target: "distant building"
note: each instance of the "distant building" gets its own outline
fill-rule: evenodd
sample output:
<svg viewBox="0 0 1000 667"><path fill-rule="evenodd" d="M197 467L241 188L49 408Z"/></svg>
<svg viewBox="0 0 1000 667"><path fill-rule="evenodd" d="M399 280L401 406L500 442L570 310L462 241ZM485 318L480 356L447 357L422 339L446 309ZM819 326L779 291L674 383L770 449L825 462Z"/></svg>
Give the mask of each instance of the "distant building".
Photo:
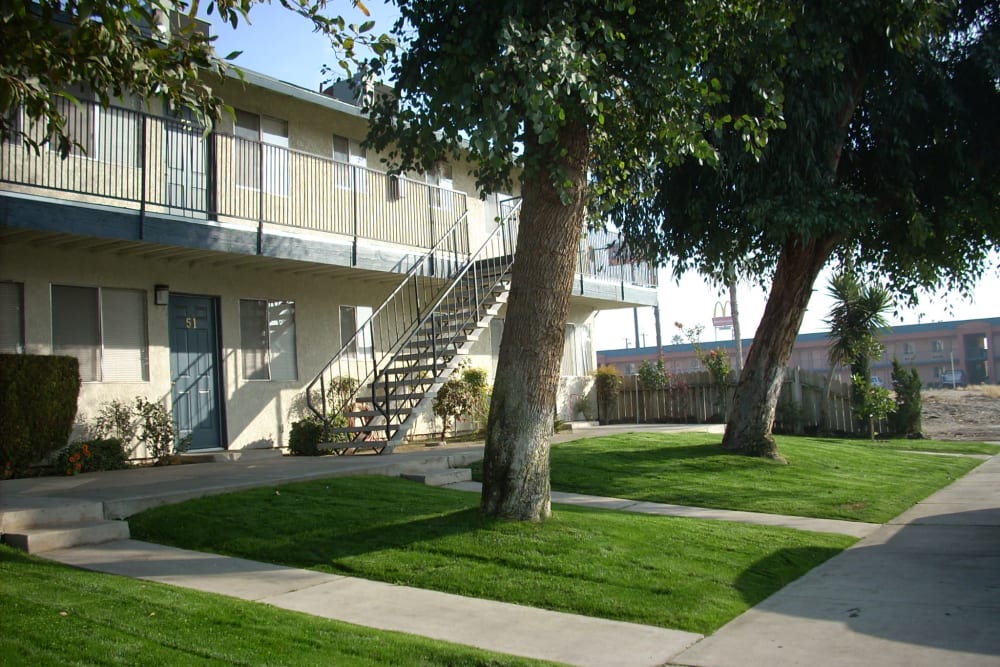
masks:
<svg viewBox="0 0 1000 667"><path fill-rule="evenodd" d="M1000 383L997 364L1000 359L1000 317L993 318L894 326L878 337L886 349L881 358L872 361L872 375L890 386L892 362L895 357L905 366L916 368L925 386L939 385L946 372L963 371L969 384ZM830 367L828 353L830 341L826 332L798 335L788 366L815 371L828 371ZM657 360L657 347L598 350L598 365L614 365L626 375L635 374L643 360ZM663 346L662 357L667 371L677 374L704 370L691 344ZM734 341L702 342L704 350L723 348L734 354ZM748 354L754 339L743 339L744 354ZM837 370L846 378L847 369L841 368Z"/></svg>

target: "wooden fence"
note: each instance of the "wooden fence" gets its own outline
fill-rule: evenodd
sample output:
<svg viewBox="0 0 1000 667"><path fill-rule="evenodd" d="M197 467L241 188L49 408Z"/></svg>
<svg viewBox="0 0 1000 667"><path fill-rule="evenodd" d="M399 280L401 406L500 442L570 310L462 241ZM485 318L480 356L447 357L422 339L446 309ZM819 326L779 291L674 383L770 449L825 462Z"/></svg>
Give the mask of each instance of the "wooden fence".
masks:
<svg viewBox="0 0 1000 667"><path fill-rule="evenodd" d="M679 382L675 388L652 390L642 388L636 376L626 376L615 404L607 414L599 414L600 420L610 423L723 423L732 401L735 385L735 375L730 375L730 382L723 386L712 382L708 371L676 375ZM775 431L786 433L807 433L820 432L862 434L862 426L852 413L850 403L850 384L835 380L826 396L827 374L793 368L786 371L776 413Z"/></svg>

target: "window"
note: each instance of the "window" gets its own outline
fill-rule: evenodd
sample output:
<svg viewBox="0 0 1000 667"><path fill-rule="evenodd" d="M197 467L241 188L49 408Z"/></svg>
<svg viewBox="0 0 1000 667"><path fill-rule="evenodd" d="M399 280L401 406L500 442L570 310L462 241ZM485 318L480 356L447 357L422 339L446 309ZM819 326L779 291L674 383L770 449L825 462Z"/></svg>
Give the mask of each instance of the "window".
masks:
<svg viewBox="0 0 1000 667"><path fill-rule="evenodd" d="M453 200L451 191L453 188L453 172L450 164L440 163L425 175L427 184L430 186L430 195L431 205L436 208L452 209L453 205Z"/></svg>
<svg viewBox="0 0 1000 667"><path fill-rule="evenodd" d="M23 287L22 283L6 282L0 282L0 353L15 354L24 354L24 314Z"/></svg>
<svg viewBox="0 0 1000 667"><path fill-rule="evenodd" d="M904 355L914 355L915 345L911 342L905 342L903 345L903 351Z"/></svg>
<svg viewBox="0 0 1000 667"><path fill-rule="evenodd" d="M359 356L369 356L372 352L372 345L370 332L367 328L359 332L359 328L371 318L373 312L372 308L363 306L340 306L340 339L342 348L348 346L348 354Z"/></svg>
<svg viewBox="0 0 1000 667"><path fill-rule="evenodd" d="M19 146L22 142L22 111L20 105L8 111L3 118L3 125L4 131L3 142Z"/></svg>
<svg viewBox="0 0 1000 667"><path fill-rule="evenodd" d="M53 285L51 294L52 304L52 354L74 356L79 360L81 380L85 381L124 382L139 382L148 380L148 353L146 315L146 295L144 291L137 290Z"/></svg>
<svg viewBox="0 0 1000 667"><path fill-rule="evenodd" d="M234 133L236 138L236 148L235 152L237 185L281 196L287 195L289 190L288 137L288 121L237 110Z"/></svg>
<svg viewBox="0 0 1000 667"><path fill-rule="evenodd" d="M62 97L56 97L55 104L66 120L64 132L71 142L70 154L84 156L104 162L123 165L138 166L140 159L140 116L138 112L140 105L138 98L130 97L112 100L115 106L101 107L90 94L77 89L69 91L77 101ZM59 150L58 142L51 142L50 149Z"/></svg>
<svg viewBox="0 0 1000 667"><path fill-rule="evenodd" d="M243 376L246 380L288 381L297 379L297 367L295 333L295 302L280 300L276 301L240 299L240 323Z"/></svg>
<svg viewBox="0 0 1000 667"><path fill-rule="evenodd" d="M365 191L367 161L366 152L359 141L338 135L333 135L333 158L337 165L335 165L337 187L356 189L360 191Z"/></svg>
<svg viewBox="0 0 1000 667"><path fill-rule="evenodd" d="M565 333L563 355L561 367L561 375L566 376L580 377L589 375L593 370L592 365L592 352L589 326L583 325L568 324Z"/></svg>
<svg viewBox="0 0 1000 667"><path fill-rule="evenodd" d="M939 339L935 339L932 343L932 352L944 352L944 345L943 340Z"/></svg>

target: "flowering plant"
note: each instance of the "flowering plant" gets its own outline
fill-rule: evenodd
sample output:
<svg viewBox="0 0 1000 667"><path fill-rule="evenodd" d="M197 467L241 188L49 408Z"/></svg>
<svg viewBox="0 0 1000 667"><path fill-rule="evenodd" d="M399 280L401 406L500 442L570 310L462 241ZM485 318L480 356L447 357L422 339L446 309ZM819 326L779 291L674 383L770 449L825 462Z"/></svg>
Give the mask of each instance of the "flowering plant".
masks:
<svg viewBox="0 0 1000 667"><path fill-rule="evenodd" d="M69 445L60 452L57 458L56 466L56 470L65 473L65 475L70 476L81 473L86 471L87 465L92 456L92 452L89 443L74 442Z"/></svg>

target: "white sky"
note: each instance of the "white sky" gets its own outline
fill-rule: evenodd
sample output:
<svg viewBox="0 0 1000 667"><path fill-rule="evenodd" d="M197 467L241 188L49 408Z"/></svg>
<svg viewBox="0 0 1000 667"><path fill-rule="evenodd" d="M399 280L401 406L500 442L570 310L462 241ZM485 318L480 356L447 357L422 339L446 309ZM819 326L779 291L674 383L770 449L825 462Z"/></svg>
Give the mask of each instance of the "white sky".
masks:
<svg viewBox="0 0 1000 667"><path fill-rule="evenodd" d="M235 60L237 65L317 91L325 77L320 73L323 64L334 64L336 60L326 39L312 32L309 23L276 5L254 5L251 15L252 25L241 25L237 30L213 20L213 33L219 36L215 47L221 56L238 50L244 53ZM723 295L693 274L687 274L678 285L666 271L661 271L659 294L663 343L668 344L677 331L673 323L677 320L686 326L703 325L702 341L716 341L716 333L710 326L717 301L728 304L728 290ZM991 267L975 290L976 298L971 301L949 294L923 295L919 308L901 309L888 319L894 325L1000 316L1000 277L996 269L1000 255L995 255ZM593 344L597 350L636 346L632 309L601 312L597 317ZM741 333L744 338L752 338L764 310L766 291L760 287L740 285L737 296L740 313ZM825 271L816 281L813 296L802 327L802 334L826 330L823 320L832 306L825 292L829 275ZM365 2L377 24L372 33L388 32L398 13L394 7L386 7L378 0ZM652 308L639 308L640 346L654 346L656 338ZM361 24L367 18L345 0L331 4L331 12L342 12L349 23ZM731 331L718 331L719 340L732 338Z"/></svg>

